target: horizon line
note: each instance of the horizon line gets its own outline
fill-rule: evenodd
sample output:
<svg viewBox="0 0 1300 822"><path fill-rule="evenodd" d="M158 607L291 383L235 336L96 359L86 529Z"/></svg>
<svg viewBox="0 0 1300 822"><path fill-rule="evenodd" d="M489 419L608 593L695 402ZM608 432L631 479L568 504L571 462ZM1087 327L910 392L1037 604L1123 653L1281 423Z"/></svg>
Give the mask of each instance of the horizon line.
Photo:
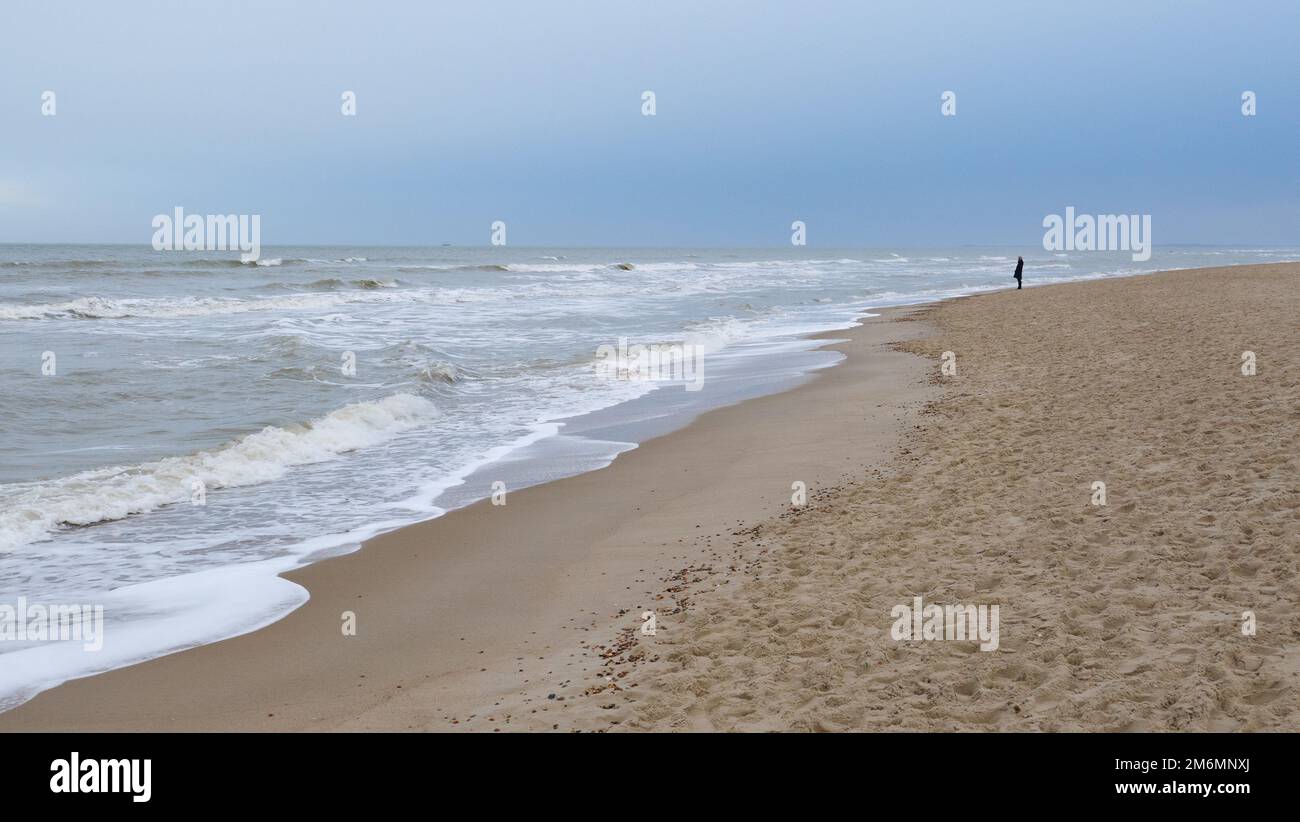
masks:
<svg viewBox="0 0 1300 822"><path fill-rule="evenodd" d="M814 250L859 250L985 248L1041 247L1041 242L1028 244L1011 242L989 243L964 243L923 245L909 244L887 245L739 245L649 245L513 244L505 245L449 243L418 243L279 242L260 245L263 250L275 248L422 248L497 249L639 250L770 250L791 249ZM39 241L0 241L0 247L13 246L76 246L141 247L154 250L149 242ZM1265 248L1300 248L1300 240L1296 244L1239 241L1235 242L1166 242L1152 248L1181 247L1226 248L1250 246ZM219 251L214 249L168 249L166 253L213 253ZM1092 251L1078 253L1097 253Z"/></svg>

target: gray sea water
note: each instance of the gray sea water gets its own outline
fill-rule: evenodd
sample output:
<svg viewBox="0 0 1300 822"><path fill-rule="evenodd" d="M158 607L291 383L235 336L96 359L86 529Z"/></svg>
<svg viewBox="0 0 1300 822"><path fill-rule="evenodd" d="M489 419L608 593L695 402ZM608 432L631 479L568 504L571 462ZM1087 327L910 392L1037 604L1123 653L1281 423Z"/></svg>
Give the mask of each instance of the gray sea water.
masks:
<svg viewBox="0 0 1300 822"><path fill-rule="evenodd" d="M158 252L146 247L7 245L0 255L0 601L104 605L104 648L87 652L79 642L0 640L0 707L15 704L61 681L246 632L279 618L307 599L307 593L276 573L354 547L371 535L490 496L495 481L511 489L600 467L645 439L681 425L706 409L783 388L838 360L807 335L848 325L869 309L1011 287L1015 255L1025 254L1027 285L1158 270L1300 259L1300 248L1159 248L1142 264L1125 253L1055 252L1021 248L728 250L331 247L267 247L256 264L241 264L237 252ZM597 349L622 338L633 344L689 342L705 351L703 391L688 391L682 383L614 380L595 369Z"/></svg>

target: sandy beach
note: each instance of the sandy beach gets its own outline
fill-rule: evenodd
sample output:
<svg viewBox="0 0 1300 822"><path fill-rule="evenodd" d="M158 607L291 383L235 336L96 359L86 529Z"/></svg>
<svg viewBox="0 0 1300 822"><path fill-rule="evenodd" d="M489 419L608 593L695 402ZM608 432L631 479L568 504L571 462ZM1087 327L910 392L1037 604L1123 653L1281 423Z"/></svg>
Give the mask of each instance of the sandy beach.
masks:
<svg viewBox="0 0 1300 822"><path fill-rule="evenodd" d="M254 633L60 686L1 716L1 730L870 730L1213 731L1293 730L1300 725L1300 582L1300 369L1296 349L1300 264L1178 271L996 292L917 308L888 310L827 342L847 359L792 390L709 412L688 426L622 455L605 469L512 493L504 507L485 502L371 540L360 551L292 572L312 599L287 618ZM1000 645L987 652L971 641L900 641L891 637L891 610L914 600L1000 606ZM807 484L807 505L792 505L793 483ZM340 630L345 611L355 614L356 636ZM1254 352L1255 374L1242 374L1243 352ZM953 352L956 374L941 373L944 352ZM654 613L655 634L640 631L646 611Z"/></svg>

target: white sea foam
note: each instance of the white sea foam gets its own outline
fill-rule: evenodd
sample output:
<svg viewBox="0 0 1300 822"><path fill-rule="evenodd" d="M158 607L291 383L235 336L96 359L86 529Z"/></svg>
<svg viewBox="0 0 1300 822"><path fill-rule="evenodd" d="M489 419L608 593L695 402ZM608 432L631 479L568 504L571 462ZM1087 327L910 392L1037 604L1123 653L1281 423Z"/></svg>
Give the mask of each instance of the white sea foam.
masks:
<svg viewBox="0 0 1300 822"><path fill-rule="evenodd" d="M102 650L87 654L79 642L55 642L2 649L0 668L0 710L7 710L62 682L135 663L210 641L236 636L272 623L308 600L306 589L277 575L297 564L292 558L218 568L118 588L96 596L106 616ZM114 618L121 614L148 614L150 618L121 622Z"/></svg>

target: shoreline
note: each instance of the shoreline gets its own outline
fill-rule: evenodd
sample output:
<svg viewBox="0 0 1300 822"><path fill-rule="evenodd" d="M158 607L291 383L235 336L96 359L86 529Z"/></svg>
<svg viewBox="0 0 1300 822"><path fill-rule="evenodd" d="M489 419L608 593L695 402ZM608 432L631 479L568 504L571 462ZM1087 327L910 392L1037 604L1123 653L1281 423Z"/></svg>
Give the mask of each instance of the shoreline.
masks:
<svg viewBox="0 0 1300 822"><path fill-rule="evenodd" d="M1298 617L1295 467L1300 431L1293 404L1298 369L1286 329L1299 304L1300 263L1157 272L989 293L883 312L852 329L828 333L847 358L788 390L706 412L677 431L648 440L602 469L512 492L505 507L483 502L371 539L361 549L284 575L312 592L308 604L260 631L58 686L0 716L5 730L1275 730L1300 724L1300 654L1289 640ZM888 638L889 607L918 594L930 601L1003 603L1003 636L998 652L983 655L965 643L899 643ZM1248 348L1260 354L1260 375L1243 383L1235 356ZM938 390L938 356L958 351L959 373ZM1104 475L1111 485L1109 506L1088 504L1089 482ZM1259 613L1260 631L1245 638L1234 622L1244 609ZM791 510L792 480L807 481L808 505ZM346 610L356 614L357 636L343 637L339 621ZM656 636L637 631L646 608L656 614Z"/></svg>
<svg viewBox="0 0 1300 822"><path fill-rule="evenodd" d="M103 603L111 639L103 652L89 656L59 642L5 656L7 676L0 676L0 709L7 709L52 685L237 636L279 620L308 599L308 592L277 574L357 549L374 536L431 518L489 497L499 481L512 490L596 469L637 443L683 426L702 411L785 390L819 369L838 362L840 354L820 348L814 334L848 328L864 309L855 297L856 310L822 297L808 302L827 305L797 322L762 323L710 360L708 386L699 395L665 389L585 410L548 411L538 423L522 426L530 433L458 459L443 459L462 450L465 442L405 447L401 436L381 448L365 448L337 462L331 458L272 483L236 484L221 492L221 507L210 509L219 521L222 510L240 512L267 525L261 538L288 548L263 561L210 566L205 551L187 552L160 577L150 572L150 541L162 546L164 556L177 556L167 546L196 537L217 545L239 532L233 521L215 529L167 504L156 510L145 493L147 514L108 515L88 528L57 535L51 551L33 549L15 573L17 579L49 579L58 588L52 593ZM330 482L317 482L318 500L333 498L333 505L315 505L305 526L281 525L270 503L319 471L335 474ZM880 308L923 304L996 289L991 282L955 282L938 273L942 286L921 288L904 297L880 295ZM384 419L392 402L409 398L392 395L342 406L327 402L305 426L329 420L348 428L349 411L363 409ZM172 453L194 460L187 446L136 461L145 479L117 489L128 497L166 464L148 461ZM99 578L120 586L108 592L96 583L95 571L105 556L97 541L130 545ZM94 519L104 496L95 484L74 494L89 510L75 509L73 520ZM265 420L285 432L293 432L306 413ZM1123 275L1103 269L1030 285ZM20 503L17 521L45 516L39 504ZM228 456L242 448L241 436L222 443L216 453ZM1096 269L1096 263L1048 263L1045 268ZM967 262L980 268L1008 258L981 255ZM403 482L436 465L429 482ZM251 591L231 607L227 590ZM54 504L67 508L73 501L54 494ZM254 542L246 541L250 557L262 553ZM80 576L81 589L66 590L70 580ZM264 454L272 469L280 455ZM371 473L389 468L386 481ZM818 263L862 263L848 259Z"/></svg>
<svg viewBox="0 0 1300 822"><path fill-rule="evenodd" d="M595 631L598 614L614 614L656 594L653 579L709 559L709 542L740 521L776 514L790 493L789 463L805 465L799 473L810 491L841 476L809 456L854 453L811 430L776 453L755 454L786 418L827 415L827 398L846 422L863 404L841 394L845 379L862 380L884 398L852 440L858 456L883 457L898 421L886 414L918 400L928 389L905 384L918 379L921 360L882 348L896 336L894 319L917 309L890 308L852 328L812 335L811 339L845 340L817 348L850 355L832 367L812 370L791 388L706 411L684 426L647 440L601 469L509 492L505 507L484 500L367 540L358 551L323 559L280 576L309 590L310 600L276 622L249 633L64 683L0 714L0 728L11 730L61 729L118 730L404 728L391 705L428 689L443 719L414 726L435 729L470 728L501 697L545 677L549 694L577 673L560 678L542 671L519 683L510 666L542 646L545 659L573 661L590 655L572 640ZM502 556L520 536L538 530L547 537L520 555ZM719 487L714 459L730 464L732 487ZM342 611L356 613L357 636L342 636ZM381 595L387 600L378 614L364 606ZM255 690L231 693L237 682L254 683ZM415 653L437 658L433 665L413 662ZM919 332L916 326L903 326L903 336ZM724 453L725 445L751 454ZM649 584L640 597L627 592ZM781 476L758 481L755 473Z"/></svg>

